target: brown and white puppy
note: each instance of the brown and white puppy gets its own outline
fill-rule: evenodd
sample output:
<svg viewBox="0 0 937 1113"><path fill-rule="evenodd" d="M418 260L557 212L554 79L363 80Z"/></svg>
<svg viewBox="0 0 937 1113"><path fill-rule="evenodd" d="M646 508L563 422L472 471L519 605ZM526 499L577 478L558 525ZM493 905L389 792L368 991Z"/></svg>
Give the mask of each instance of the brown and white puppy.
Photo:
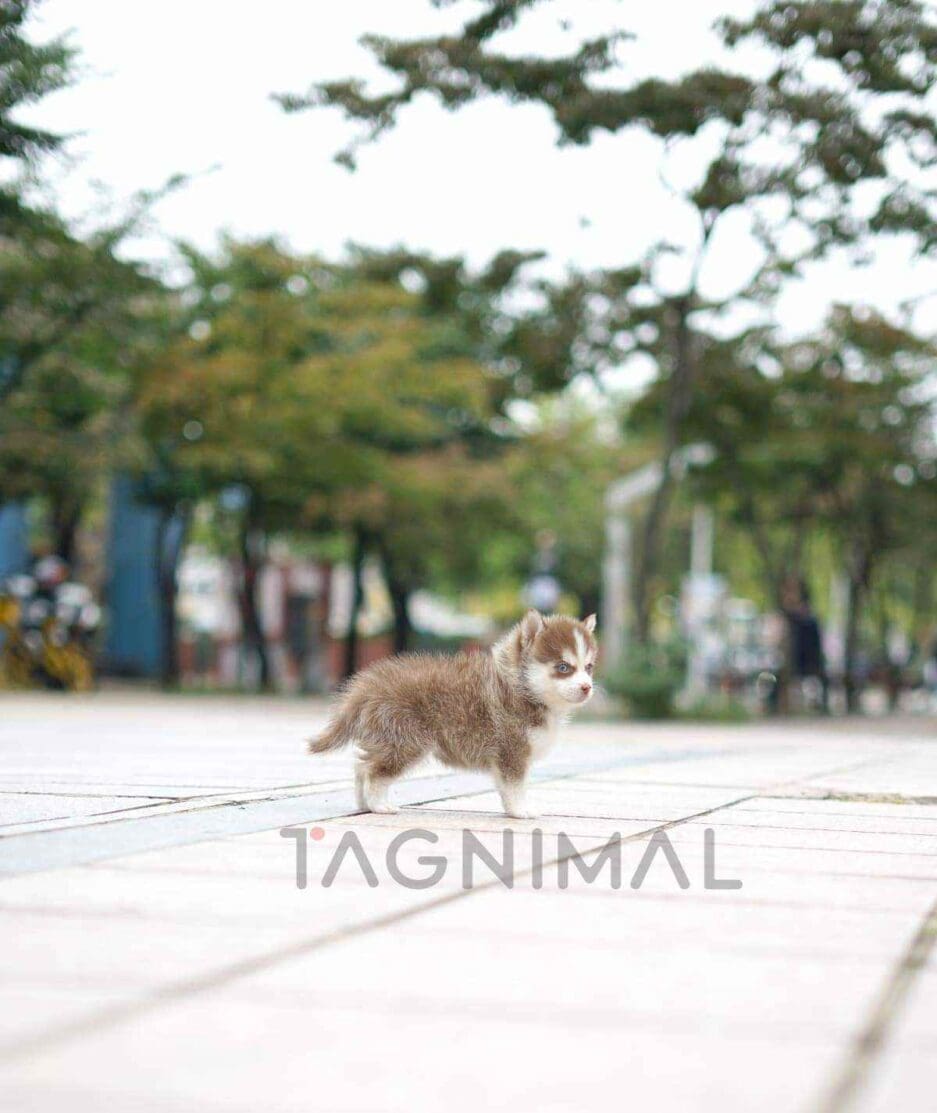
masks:
<svg viewBox="0 0 937 1113"><path fill-rule="evenodd" d="M310 753L323 753L354 742L358 748L355 776L357 807L375 812L395 812L386 795L390 783L430 754L452 767L492 771L500 793L506 815L530 819L524 796L531 763L546 754L555 743L559 727L574 709L590 699L597 650L594 614L581 621L563 616L544 616L532 610L487 653L462 653L454 656L412 655L384 659L356 675L348 685L328 729L308 744Z"/></svg>

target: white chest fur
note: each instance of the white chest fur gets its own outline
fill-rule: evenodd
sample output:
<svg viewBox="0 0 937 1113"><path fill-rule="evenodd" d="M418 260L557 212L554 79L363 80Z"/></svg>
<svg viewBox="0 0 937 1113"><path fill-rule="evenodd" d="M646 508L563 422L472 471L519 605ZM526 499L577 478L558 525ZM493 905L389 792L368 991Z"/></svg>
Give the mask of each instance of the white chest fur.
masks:
<svg viewBox="0 0 937 1113"><path fill-rule="evenodd" d="M529 736L533 761L541 760L553 749L559 738L560 730L566 719L561 714L551 713L547 717L544 727L532 729Z"/></svg>

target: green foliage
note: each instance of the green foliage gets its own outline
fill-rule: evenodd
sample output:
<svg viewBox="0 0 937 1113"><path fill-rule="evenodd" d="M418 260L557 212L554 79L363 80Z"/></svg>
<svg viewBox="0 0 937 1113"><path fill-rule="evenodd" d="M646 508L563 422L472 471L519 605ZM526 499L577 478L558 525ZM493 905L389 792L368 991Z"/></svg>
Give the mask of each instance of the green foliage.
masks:
<svg viewBox="0 0 937 1113"><path fill-rule="evenodd" d="M173 474L190 477L204 495L238 484L249 494L255 525L266 530L360 530L416 584L426 578L428 560L460 558L457 539L471 507L486 498L488 479L480 448L492 440L488 427L498 391L495 375L471 353L481 345L472 336L480 327L472 314L461 318L440 289L445 268L439 263L422 297L403 288L398 273L415 265L412 258L391 259L361 252L346 265L333 265L314 258L295 258L269 242L239 244L229 240L217 261L187 250L195 281L186 293L179 337L142 382L138 402L142 433L155 456L171 457Z"/></svg>
<svg viewBox="0 0 937 1113"><path fill-rule="evenodd" d="M561 143L587 144L598 134L640 129L657 142L663 167L672 148L712 142L702 175L679 196L696 217L698 233L675 245L660 234L646 258L603 271L529 283L522 310L513 294L540 253L505 250L481 269L407 250L353 247L342 264L292 255L274 242L223 241L217 254L181 248L192 275L184 290L167 291L115 253L133 221L80 240L54 216L31 209L15 193L0 194L0 499L42 497L65 519L80 512L89 489L118 464L134 467L146 498L169 515L206 499L218 506L216 534L227 538L289 533L336 552L362 547L380 558L396 600L416 589L524 582L539 535L555 532L560 583L591 611L599 594L605 489L613 478L656 451L667 479L647 516L636 561L644 593L675 589L686 537L682 524L663 532L674 452L691 441L706 441L716 452L692 483L761 560L765 602L776 601L786 572L846 565L857 590L883 592L902 621L933 604L934 475L931 342L874 315L839 306L818 335L783 342L766 328L726 338L705 323L746 300L770 300L811 261L838 247L862 254L877 237L901 235L921 255L937 245L937 201L924 176L934 168L937 133L929 100L937 77L937 31L930 8L913 0L813 0L760 4L749 18L720 24L730 64L632 81L612 71L630 36L617 27L548 58L516 51L498 40L544 0L484 0L452 33L416 41L367 36L365 43L394 84L374 95L357 79L315 86L307 96L281 98L288 110L332 105L365 127L341 158L390 127L420 93L453 110L487 95L547 108ZM17 110L68 81L69 50L60 42L36 46L22 36L29 5L20 1L0 11L0 157L23 160L55 146L58 137L17 123ZM554 397L582 377L597 383L636 352L652 358L659 378L628 415L628 456L606 407L602 421ZM705 257L726 241L713 232L726 219L746 220L765 260L751 284L718 302L704 302L697 283ZM683 671L677 650L654 646L633 652L609 684L643 713L669 713ZM687 283L676 295L659 288L659 263L674 251L688 256ZM540 424L525 430L510 418L517 398L535 402ZM755 42L768 73L748 73L736 46ZM905 566L921 570L912 586L901 575Z"/></svg>
<svg viewBox="0 0 937 1113"><path fill-rule="evenodd" d="M722 693L705 697L680 708L678 714L679 718L694 722L725 724L740 724L749 721L752 717L751 713L743 703Z"/></svg>
<svg viewBox="0 0 937 1113"><path fill-rule="evenodd" d="M763 5L749 21L727 19L721 22L726 40L732 46L744 38L753 38L765 45L784 50L808 48L813 57L834 62L857 88L884 93L905 92L917 93L926 90L937 75L937 34L928 5L915 0L888 0L887 4L874 0L842 0L835 4L814 0L784 0Z"/></svg>
<svg viewBox="0 0 937 1113"><path fill-rule="evenodd" d="M47 94L63 87L69 82L73 52L61 39L36 45L23 35L24 26L36 4L29 0L5 0L0 10L0 157L22 160L44 151L52 150L60 144L61 138L49 131L24 125L16 120L16 109L34 103Z"/></svg>
<svg viewBox="0 0 937 1113"><path fill-rule="evenodd" d="M607 487L626 467L620 440L603 431L594 414L579 412L572 405L560 406L543 402L540 408L541 426L520 439L509 457L506 474L508 491L521 493L513 499L511 509L514 520L511 573L519 580L527 579L538 536L548 533L556 536L556 575L563 589L577 596L584 614L599 608L604 540L604 498Z"/></svg>
<svg viewBox="0 0 937 1113"><path fill-rule="evenodd" d="M705 355L721 345L701 322L704 310L723 311L748 302L770 302L809 263L836 249L848 248L860 262L876 237L902 235L917 254L930 253L936 242L937 196L919 172L935 166L935 127L928 99L937 79L937 27L931 9L912 0L886 5L877 0L812 0L794 4L762 3L748 21L724 20L719 27L734 67L743 59L736 46L754 39L769 74L727 67L621 83L614 71L617 48L629 37L616 27L563 53L543 57L502 51L497 36L515 25L534 4L489 0L460 27L438 37L404 40L368 35L363 41L393 85L373 96L358 79L315 85L307 95L279 98L288 111L332 106L365 127L337 157L353 169L358 148L388 130L419 94L429 94L450 111L490 94L512 103L535 103L547 109L557 126L559 143L587 144L597 132L619 133L636 126L660 141L662 167L674 145L687 146L705 129L707 165L699 180L679 195L697 217L697 233L678 245L661 235L637 266L595 275L572 275L566 284L541 287L545 308L512 332L524 350L518 365L536 368L553 389L583 371L593 375L638 350L654 358L661 382L654 422L664 480L648 504L637 544L633 588L636 636L644 640L650 633L650 587L661 556L665 522L674 486L671 461L688 439L687 415L711 394L703 382ZM744 222L763 259L754 277L717 303L704 303L698 289L702 265L725 239L714 232L730 217ZM657 283L659 262L674 252L686 256L688 277L683 291L665 294Z"/></svg>
<svg viewBox="0 0 937 1113"><path fill-rule="evenodd" d="M566 53L547 57L502 53L492 42L537 3L486 2L482 15L470 18L458 30L434 38L399 40L369 34L362 40L382 68L398 82L393 90L370 96L362 82L354 79L316 85L305 95L281 95L278 99L288 112L333 105L367 129L338 155L339 160L353 168L358 146L379 136L420 93L429 93L450 111L491 93L512 103L535 102L551 111L562 142L587 144L598 130L615 133L637 126L666 141L695 136L706 123L720 126L724 143L692 199L707 223L733 206L780 194L791 203L784 224L797 223L811 236L804 256L887 228L929 238L934 224L934 197L911 188L900 168L906 163L934 165L934 125L925 101L937 78L937 26L930 8L913 0L884 4L876 0L816 0L763 4L749 21L723 20L719 26L728 49L753 38L775 65L767 80L731 70L700 69L671 79L648 78L626 86L607 80L617 61L616 48L631 36L616 27ZM864 199L852 206L852 186L870 180L888 182L878 213L867 214ZM756 215L759 235L783 259L777 229ZM772 259L771 273L777 280L779 259ZM764 137L772 138L766 161ZM813 59L828 69L811 67Z"/></svg>
<svg viewBox="0 0 937 1113"><path fill-rule="evenodd" d="M642 719L662 719L674 717L676 696L685 681L686 649L681 641L671 640L657 643L629 645L622 662L616 669L602 675L602 682L611 694L625 699L633 716Z"/></svg>
<svg viewBox="0 0 937 1113"><path fill-rule="evenodd" d="M154 342L149 323L150 304L158 293L158 286L132 265L116 259L113 251L119 239L109 229L86 241L74 237L56 218L32 209L17 238L9 240L0 256L0 349L5 353L0 368L0 502L41 497L49 502L59 549L69 550L76 523L103 472L116 464L124 430L121 418L130 390L130 369Z"/></svg>
<svg viewBox="0 0 937 1113"><path fill-rule="evenodd" d="M778 547L768 531L782 525L794 536L819 527L838 540L843 555L865 561L899 544L912 523L927 519L934 498L933 401L926 387L937 354L931 342L866 311L837 306L820 335L782 344L756 333L737 344L711 344L705 356L706 375L689 421L692 432L716 448L714 460L697 474L700 488L761 537L763 555L776 585L790 569L794 554Z"/></svg>

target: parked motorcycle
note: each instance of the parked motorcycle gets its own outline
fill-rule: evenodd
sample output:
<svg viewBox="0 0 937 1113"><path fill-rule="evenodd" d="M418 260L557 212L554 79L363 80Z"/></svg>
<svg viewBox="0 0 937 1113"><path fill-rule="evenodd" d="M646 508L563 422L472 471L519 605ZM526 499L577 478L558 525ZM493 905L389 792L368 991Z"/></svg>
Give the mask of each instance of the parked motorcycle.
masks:
<svg viewBox="0 0 937 1113"><path fill-rule="evenodd" d="M101 611L86 585L69 580L67 567L59 558L49 557L38 561L32 573L9 576L0 587L0 687L45 688L85 692L94 686L93 641L101 621Z"/></svg>

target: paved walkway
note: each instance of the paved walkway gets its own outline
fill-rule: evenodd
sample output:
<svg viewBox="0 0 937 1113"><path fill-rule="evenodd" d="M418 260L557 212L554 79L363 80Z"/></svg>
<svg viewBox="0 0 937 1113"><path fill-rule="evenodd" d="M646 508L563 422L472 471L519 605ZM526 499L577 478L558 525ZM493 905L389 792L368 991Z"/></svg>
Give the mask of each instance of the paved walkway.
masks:
<svg viewBox="0 0 937 1113"><path fill-rule="evenodd" d="M320 1111L589 1111L622 1107L659 1113L932 1111L937 1082L937 725L924 721L709 727L576 724L531 791L539 821L505 821L484 778L429 770L397 790L405 809L396 816L353 815L348 756L303 757L299 740L323 721L323 705L293 701L108 695L64 698L0 696L0 1060L0 1108L18 1111ZM307 887L296 886L296 840L279 833L283 826L306 829ZM509 848L514 858L511 890L494 873ZM331 884L323 885L339 844L350 848ZM741 880L741 889L706 885L708 829L711 881ZM632 887L650 847L657 852L639 888ZM611 887L614 854L622 863L622 888ZM467 858L473 866L473 886L463 887ZM436 885L414 887L446 866ZM580 875L604 861L594 881Z"/></svg>

